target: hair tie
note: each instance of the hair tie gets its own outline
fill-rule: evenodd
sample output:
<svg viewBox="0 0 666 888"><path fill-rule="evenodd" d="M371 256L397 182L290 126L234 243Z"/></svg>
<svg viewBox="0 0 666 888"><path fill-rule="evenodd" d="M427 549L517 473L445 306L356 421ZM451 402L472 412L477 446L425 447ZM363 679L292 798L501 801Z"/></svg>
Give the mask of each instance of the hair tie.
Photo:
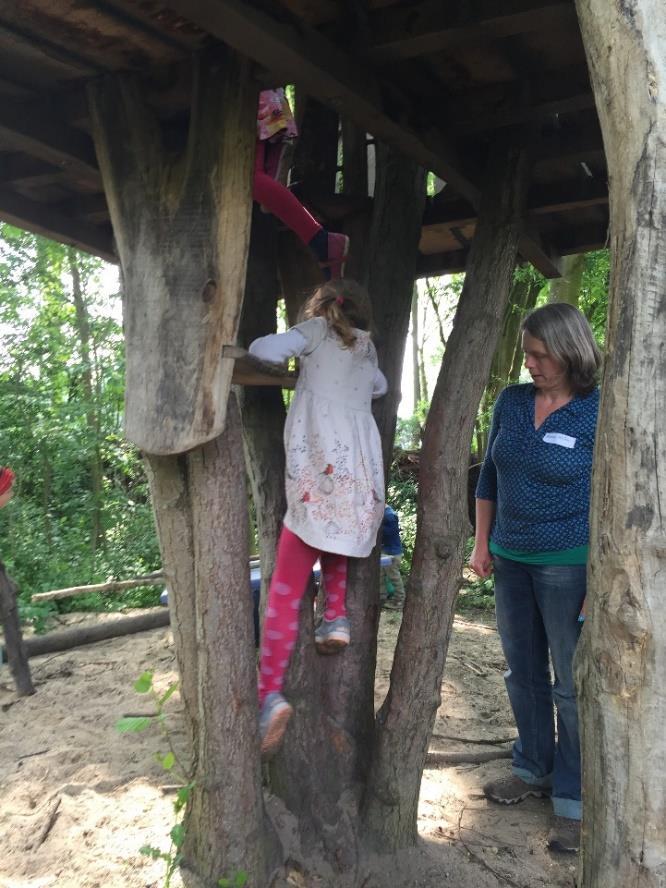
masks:
<svg viewBox="0 0 666 888"><path fill-rule="evenodd" d="M335 300L338 305L342 306L344 303L344 296L342 295L338 295Z"/></svg>

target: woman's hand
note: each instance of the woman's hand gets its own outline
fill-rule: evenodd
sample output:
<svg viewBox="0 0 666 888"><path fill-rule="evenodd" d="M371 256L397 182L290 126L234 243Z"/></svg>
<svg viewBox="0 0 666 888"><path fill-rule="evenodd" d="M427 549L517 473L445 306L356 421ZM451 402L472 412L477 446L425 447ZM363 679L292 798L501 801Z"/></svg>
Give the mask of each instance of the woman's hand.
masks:
<svg viewBox="0 0 666 888"><path fill-rule="evenodd" d="M480 578L486 578L490 576L493 570L493 564L491 555L487 543L482 543L477 541L475 544L469 559L469 566Z"/></svg>

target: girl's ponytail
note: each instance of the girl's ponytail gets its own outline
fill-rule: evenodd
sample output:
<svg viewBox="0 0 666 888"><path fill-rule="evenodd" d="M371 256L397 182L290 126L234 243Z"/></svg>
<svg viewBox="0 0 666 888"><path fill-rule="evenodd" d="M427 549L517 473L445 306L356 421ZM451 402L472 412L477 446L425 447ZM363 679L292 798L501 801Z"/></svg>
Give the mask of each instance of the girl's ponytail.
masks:
<svg viewBox="0 0 666 888"><path fill-rule="evenodd" d="M342 342L346 348L352 347L356 339L353 329L369 330L371 323L371 310L368 294L362 286L353 280L337 279L325 283L317 289L304 305L302 312L302 320L318 316L323 317Z"/></svg>

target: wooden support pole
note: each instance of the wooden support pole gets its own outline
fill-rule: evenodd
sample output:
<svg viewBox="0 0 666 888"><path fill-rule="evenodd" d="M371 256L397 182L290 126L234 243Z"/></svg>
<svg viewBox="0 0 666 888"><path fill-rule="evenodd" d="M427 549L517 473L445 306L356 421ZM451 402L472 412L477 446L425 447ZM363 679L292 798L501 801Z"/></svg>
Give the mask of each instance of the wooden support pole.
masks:
<svg viewBox="0 0 666 888"><path fill-rule="evenodd" d="M16 586L7 574L4 565L0 561L0 622L3 626L5 643L10 670L19 696L26 696L36 693L32 681L18 615L16 596Z"/></svg>
<svg viewBox="0 0 666 888"><path fill-rule="evenodd" d="M415 843L419 791L432 727L440 700L442 678L458 588L467 523L466 490L471 437L479 402L486 384L510 288L524 214L529 167L525 150L511 143L496 146L487 174L476 236L472 245L466 278L427 419L420 465L419 519L410 584L392 670L389 693L377 716L372 765L364 802L365 826L379 848L398 847ZM427 651L428 656L414 657L414 650Z"/></svg>

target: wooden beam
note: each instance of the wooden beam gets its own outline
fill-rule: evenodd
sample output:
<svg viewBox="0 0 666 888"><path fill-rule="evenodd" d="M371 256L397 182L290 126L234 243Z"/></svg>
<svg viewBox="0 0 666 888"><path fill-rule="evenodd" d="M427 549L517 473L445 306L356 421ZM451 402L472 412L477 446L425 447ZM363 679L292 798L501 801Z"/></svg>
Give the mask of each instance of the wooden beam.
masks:
<svg viewBox="0 0 666 888"><path fill-rule="evenodd" d="M565 94L560 98L534 103L518 103L513 106L494 113L474 114L468 115L463 119L452 119L450 123L452 129L457 135L462 137L530 121L537 121L549 118L557 114L562 114L594 108L594 98L591 88L574 94Z"/></svg>
<svg viewBox="0 0 666 888"><path fill-rule="evenodd" d="M370 30L375 39L368 50L369 57L378 62L407 59L465 45L492 42L504 38L543 28L561 28L577 25L574 3L554 0L491 0L465 0L455 3L444 3L440 0L430 0L405 9L386 9L372 14Z"/></svg>
<svg viewBox="0 0 666 888"><path fill-rule="evenodd" d="M476 204L479 198L479 191L475 184L459 171L455 149L436 131L425 133L415 132L396 112L394 104L388 101L385 106L381 83L372 70L365 68L314 29L299 23L298 27L261 12L249 3L236 0L219 0L214 4L204 0L169 0L169 6L211 34L264 66L301 85L312 95L329 104L374 135L392 145L444 179L457 191Z"/></svg>
<svg viewBox="0 0 666 888"><path fill-rule="evenodd" d="M62 169L53 165L17 152L0 154L0 185L25 183L45 185L63 181L65 173Z"/></svg>
<svg viewBox="0 0 666 888"><path fill-rule="evenodd" d="M31 112L31 106L13 102L5 101L0 104L0 138L17 150L22 151L33 157L47 162L67 172L74 178L98 189L102 189L102 180L98 169L92 141L88 135L63 123L55 111L50 114L37 117Z"/></svg>
<svg viewBox="0 0 666 888"><path fill-rule="evenodd" d="M526 220L524 231L520 238L518 248L519 254L524 260L529 262L548 279L561 278L561 256L553 246L545 241L532 223Z"/></svg>
<svg viewBox="0 0 666 888"><path fill-rule="evenodd" d="M567 211L573 209L608 204L608 186L606 180L581 178L583 177L554 183L533 185L528 192L528 215L541 215ZM456 200L438 201L436 197L429 204L424 215L424 226L445 226L449 228L461 228L476 222L476 213L468 202L460 199Z"/></svg>
<svg viewBox="0 0 666 888"><path fill-rule="evenodd" d="M0 188L0 218L9 223L62 243L69 244L113 263L117 262L113 246L113 239L110 230L97 228L89 223L83 223L74 218L66 216L46 204L39 203L28 199L7 188Z"/></svg>
<svg viewBox="0 0 666 888"><path fill-rule="evenodd" d="M11 50L38 66L57 71L63 79L84 76L91 76L100 73L105 69L83 58L71 49L66 49L33 33L27 34L4 23L0 23L0 40L5 51Z"/></svg>

